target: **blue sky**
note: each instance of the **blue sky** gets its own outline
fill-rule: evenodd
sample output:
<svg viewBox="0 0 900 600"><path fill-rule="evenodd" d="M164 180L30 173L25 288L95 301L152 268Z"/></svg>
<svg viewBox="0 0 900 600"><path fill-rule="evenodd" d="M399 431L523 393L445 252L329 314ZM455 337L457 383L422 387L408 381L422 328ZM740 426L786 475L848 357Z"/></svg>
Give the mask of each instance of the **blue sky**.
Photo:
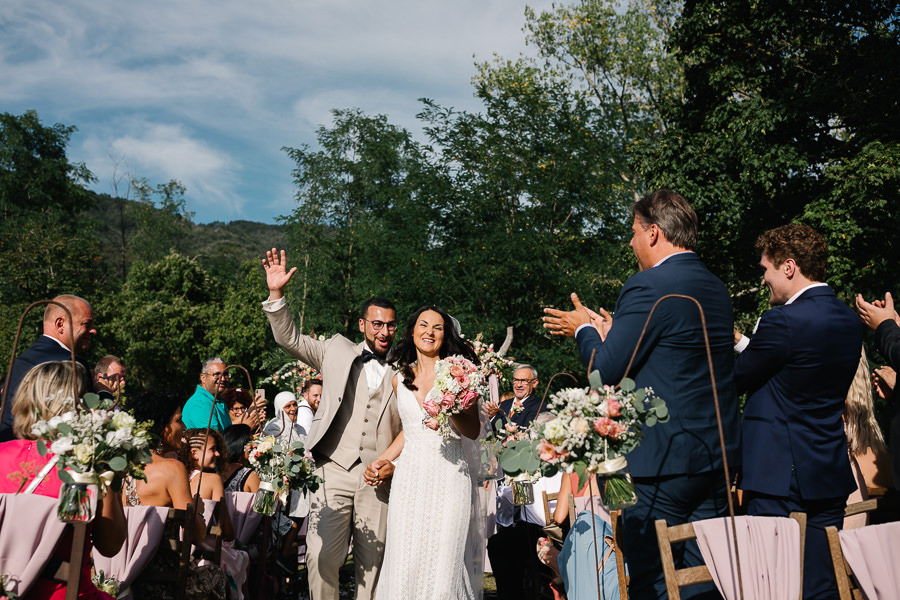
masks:
<svg viewBox="0 0 900 600"><path fill-rule="evenodd" d="M186 198L197 222L248 220L270 222L294 209L291 163L281 146L315 145L315 129L331 123L331 109L357 107L368 113L386 113L390 121L419 134L417 98L428 97L458 109L478 110L471 84L474 60L489 60L495 53L509 59L528 51L524 42L524 0L460 0L437 2L426 0L299 0L215 1L5 0L0 23L0 111L18 114L34 108L45 124L62 123L79 127L69 144L69 159L85 163L97 178L91 188L112 194L115 180L123 193L128 176L147 177L153 185L177 179L187 187ZM526 2L537 10L550 8L550 0Z"/></svg>

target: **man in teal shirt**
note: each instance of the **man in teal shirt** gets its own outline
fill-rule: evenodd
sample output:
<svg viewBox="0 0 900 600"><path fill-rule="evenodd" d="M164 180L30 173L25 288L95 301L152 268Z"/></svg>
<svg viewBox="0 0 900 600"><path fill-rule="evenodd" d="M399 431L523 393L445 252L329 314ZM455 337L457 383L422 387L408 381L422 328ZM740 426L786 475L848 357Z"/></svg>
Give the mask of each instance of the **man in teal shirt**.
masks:
<svg viewBox="0 0 900 600"><path fill-rule="evenodd" d="M197 387L195 392L187 401L182 412L182 419L187 429L206 428L209 422L211 428L221 432L232 424L227 408L221 398L221 393L225 388L228 377L226 370L226 365L221 358L216 357L208 360L203 364L200 376L200 383ZM210 414L212 410L212 418L210 422Z"/></svg>

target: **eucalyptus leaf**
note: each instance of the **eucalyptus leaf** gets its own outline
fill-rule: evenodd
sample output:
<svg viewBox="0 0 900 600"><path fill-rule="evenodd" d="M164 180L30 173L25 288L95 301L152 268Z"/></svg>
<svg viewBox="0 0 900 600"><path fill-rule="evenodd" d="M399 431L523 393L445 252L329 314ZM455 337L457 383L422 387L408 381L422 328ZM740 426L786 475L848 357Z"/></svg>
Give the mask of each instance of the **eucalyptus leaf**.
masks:
<svg viewBox="0 0 900 600"><path fill-rule="evenodd" d="M74 480L68 472L64 469L59 469L57 473L59 479L63 482L69 484L73 484Z"/></svg>
<svg viewBox="0 0 900 600"><path fill-rule="evenodd" d="M669 413L668 408L664 405L655 409L655 413L658 419L662 421L668 419Z"/></svg>
<svg viewBox="0 0 900 600"><path fill-rule="evenodd" d="M590 373L589 378L589 384L592 389L600 389L603 385L601 376L598 370L595 370Z"/></svg>
<svg viewBox="0 0 900 600"><path fill-rule="evenodd" d="M636 386L634 380L626 377L621 380L620 385L620 389L624 392L628 393L634 390Z"/></svg>
<svg viewBox="0 0 900 600"><path fill-rule="evenodd" d="M115 472L119 472L124 470L127 468L128 464L125 458L121 456L115 456L108 461L109 469Z"/></svg>
<svg viewBox="0 0 900 600"><path fill-rule="evenodd" d="M662 406L664 407L665 406L665 402L662 398L656 397L654 397L651 402L651 404L654 408L658 408Z"/></svg>
<svg viewBox="0 0 900 600"><path fill-rule="evenodd" d="M38 441L37 439L37 449L39 453L42 457L46 456L48 452L48 448L45 443L44 441L39 439Z"/></svg>
<svg viewBox="0 0 900 600"><path fill-rule="evenodd" d="M641 388L635 391L635 397L637 401L638 402L643 402L646 396L646 390L645 388Z"/></svg>
<svg viewBox="0 0 900 600"><path fill-rule="evenodd" d="M88 393L83 396L83 401L87 408L93 410L97 408L101 402L100 396L95 393Z"/></svg>
<svg viewBox="0 0 900 600"><path fill-rule="evenodd" d="M74 432L71 426L64 422L62 422L57 425L57 429L61 434L68 435Z"/></svg>
<svg viewBox="0 0 900 600"><path fill-rule="evenodd" d="M658 419L655 413L650 413L647 417L645 424L648 427L652 427L656 425L658 421Z"/></svg>

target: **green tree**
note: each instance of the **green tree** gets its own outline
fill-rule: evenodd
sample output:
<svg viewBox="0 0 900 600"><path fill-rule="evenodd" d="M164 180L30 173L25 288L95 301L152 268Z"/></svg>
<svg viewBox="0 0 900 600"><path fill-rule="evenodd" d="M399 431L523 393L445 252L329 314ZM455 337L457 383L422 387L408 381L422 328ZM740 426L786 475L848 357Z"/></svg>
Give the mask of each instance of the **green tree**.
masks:
<svg viewBox="0 0 900 600"><path fill-rule="evenodd" d="M749 293L759 280L752 244L761 231L794 220L805 220L822 232L832 244L831 276L845 298L855 291L860 275L871 281L897 281L896 261L873 260L870 253L881 245L883 256L896 257L892 242L897 223L885 208L898 200L896 172L890 164L896 159L900 122L896 64L900 56L900 10L894 2L789 0L776 3L688 0L669 42L685 69L685 102L671 104L672 126L645 147L644 177L656 185L672 186L691 200L701 217L700 250L712 269L723 278L735 294L736 309L747 318L758 310L758 297Z"/></svg>
<svg viewBox="0 0 900 600"><path fill-rule="evenodd" d="M208 358L211 351L207 342L207 337L215 322L217 290L205 271L194 260L172 253L158 261L148 264L137 263L132 268L120 292L103 298L99 323L104 327L107 346L120 349L129 371L129 380L134 381L137 387L167 388L189 393L197 382L202 361Z"/></svg>

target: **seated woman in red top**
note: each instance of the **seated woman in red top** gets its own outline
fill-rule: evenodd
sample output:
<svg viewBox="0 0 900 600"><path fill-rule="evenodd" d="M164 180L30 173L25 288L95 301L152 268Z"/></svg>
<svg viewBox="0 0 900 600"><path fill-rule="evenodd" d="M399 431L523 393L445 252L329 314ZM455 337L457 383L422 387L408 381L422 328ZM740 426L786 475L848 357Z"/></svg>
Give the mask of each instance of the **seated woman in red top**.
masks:
<svg viewBox="0 0 900 600"><path fill-rule="evenodd" d="M36 447L35 437L31 432L32 426L36 421L62 414L72 409L73 370L70 362L49 362L34 367L24 377L13 400L12 411L14 418L13 432L19 439L0 444L0 472L7 475L0 478L0 493L18 493L30 485L53 455L41 456ZM92 583L90 571L91 543L103 556L113 556L119 551L126 537L126 527L121 494L110 490L98 503L98 514L90 526L83 562L78 598L82 600L113 600L112 596L99 591ZM42 578L28 591L28 599L64 600L66 591L66 584ZM53 467L43 478L32 493L57 498L61 484ZM79 396L90 390L90 381L86 370L77 363L75 377ZM67 561L71 550L72 536L71 531L67 531L57 548L54 558Z"/></svg>

